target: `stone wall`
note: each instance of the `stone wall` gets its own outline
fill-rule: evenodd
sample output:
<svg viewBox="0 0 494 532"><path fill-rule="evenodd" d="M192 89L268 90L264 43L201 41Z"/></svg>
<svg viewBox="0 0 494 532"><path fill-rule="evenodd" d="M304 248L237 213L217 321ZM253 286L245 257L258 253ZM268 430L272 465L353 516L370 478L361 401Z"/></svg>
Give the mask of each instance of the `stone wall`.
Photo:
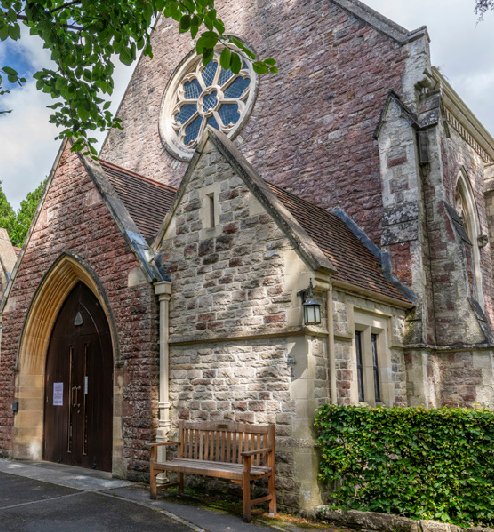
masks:
<svg viewBox="0 0 494 532"><path fill-rule="evenodd" d="M410 406L423 405L432 408L444 406L459 407L473 407L494 408L494 350L489 346L485 347L465 346L461 348L432 349L428 350L418 348L414 349L407 348L405 358L407 369L408 391L408 398Z"/></svg>
<svg viewBox="0 0 494 532"><path fill-rule="evenodd" d="M3 328L0 365L0 448L2 452L23 458L41 459L42 415L45 351L40 356L44 359L34 362L40 374L30 375L18 354L27 315L44 276L62 254L76 256L76 260L95 282L92 288L111 316L110 327L114 334L115 390L114 402L115 424L113 470L115 474L141 479L148 468L149 450L142 444L153 440L157 421L153 414L157 409L157 306L152 288L142 275L135 275L139 265L78 157L67 148L63 153L44 200L43 208L33 228L3 315ZM45 303L45 308L56 308L64 301L58 301L65 280L59 278L53 292L53 299ZM10 407L14 399L19 399L19 412L15 421ZM32 319L43 319L42 315ZM48 335L52 324L48 324Z"/></svg>
<svg viewBox="0 0 494 532"><path fill-rule="evenodd" d="M161 245L163 260L172 274L172 294L170 304L170 392L173 419L207 420L227 419L252 423L277 423L277 489L279 505L286 508L310 507L320 501L317 483L317 464L312 429L315 408L329 400L327 330L325 324L311 331L303 327L299 289L306 288L313 273L301 260L290 241L243 181L209 141L185 186ZM216 197L217 223L209 228L208 193Z"/></svg>
<svg viewBox="0 0 494 532"><path fill-rule="evenodd" d="M279 75L262 77L252 115L237 138L243 153L265 179L280 185L326 208L342 207L379 244L383 211L380 188L378 147L374 135L388 92L392 89L412 98L417 75L423 77L424 52L416 41L404 45L329 0L297 0L290 2L252 2L245 0L222 0L215 4L229 31L244 39L262 56L276 56L280 70ZM102 150L102 157L153 178L177 185L185 172L186 164L173 159L165 150L158 133L158 122L164 90L177 66L194 46L188 35L179 35L176 25L167 20L160 20L153 35L154 59L141 58L118 113L124 129L111 132Z"/></svg>

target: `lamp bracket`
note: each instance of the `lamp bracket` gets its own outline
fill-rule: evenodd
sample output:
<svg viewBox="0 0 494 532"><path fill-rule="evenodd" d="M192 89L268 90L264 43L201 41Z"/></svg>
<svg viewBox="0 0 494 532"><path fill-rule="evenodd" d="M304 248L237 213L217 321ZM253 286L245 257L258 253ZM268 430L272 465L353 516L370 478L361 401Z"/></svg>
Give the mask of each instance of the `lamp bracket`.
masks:
<svg viewBox="0 0 494 532"><path fill-rule="evenodd" d="M306 289L303 289L297 292L297 295L302 298L302 301L305 302L305 300L314 296L313 292L314 288L312 282L312 278L310 278L309 285Z"/></svg>

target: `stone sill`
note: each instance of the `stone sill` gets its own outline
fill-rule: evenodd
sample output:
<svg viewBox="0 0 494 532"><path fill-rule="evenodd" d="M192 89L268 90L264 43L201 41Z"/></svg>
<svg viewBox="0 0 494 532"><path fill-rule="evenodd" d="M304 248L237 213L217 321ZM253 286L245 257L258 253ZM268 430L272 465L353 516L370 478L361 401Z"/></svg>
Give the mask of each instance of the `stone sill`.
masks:
<svg viewBox="0 0 494 532"><path fill-rule="evenodd" d="M193 344L221 342L225 342L279 338L286 338L303 336L312 337L319 337L326 338L329 334L326 329L314 326L282 327L277 329L271 326L265 328L249 329L246 331L237 331L233 330L225 331L222 330L217 332L205 331L201 333L189 336L182 336L171 334L169 342L170 346L177 346Z"/></svg>

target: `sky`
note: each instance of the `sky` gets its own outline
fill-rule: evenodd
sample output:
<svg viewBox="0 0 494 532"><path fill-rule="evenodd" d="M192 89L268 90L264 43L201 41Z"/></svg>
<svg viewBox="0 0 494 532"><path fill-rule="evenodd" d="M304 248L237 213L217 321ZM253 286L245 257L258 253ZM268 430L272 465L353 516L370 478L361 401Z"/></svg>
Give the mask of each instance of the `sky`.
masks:
<svg viewBox="0 0 494 532"><path fill-rule="evenodd" d="M409 30L426 25L431 39L432 63L439 68L477 117L490 132L494 135L494 106L491 101L494 94L494 12L487 14L482 22L478 22L474 9L474 0L363 0L371 7ZM52 103L51 98L36 91L32 76L35 71L50 64L49 54L42 48L40 40L23 32L21 40L15 43L0 42L0 67L6 64L15 68L27 78L27 82L23 88L14 88L9 95L0 97L0 109L13 109L10 114L0 115L0 176L4 192L16 210L21 200L40 183L50 170L61 142L55 139L58 131L49 121L50 110L46 106ZM112 109L116 110L132 73L133 67L125 67L119 64L116 68L115 88ZM103 132L98 138L104 139Z"/></svg>

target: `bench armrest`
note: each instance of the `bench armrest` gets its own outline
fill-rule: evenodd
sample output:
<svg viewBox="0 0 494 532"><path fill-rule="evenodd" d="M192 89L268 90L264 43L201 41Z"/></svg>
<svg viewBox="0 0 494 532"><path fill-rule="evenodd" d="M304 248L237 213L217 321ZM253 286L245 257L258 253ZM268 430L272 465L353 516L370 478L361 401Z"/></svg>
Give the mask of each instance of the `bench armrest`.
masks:
<svg viewBox="0 0 494 532"><path fill-rule="evenodd" d="M159 442L151 443L149 444L151 449L151 456L150 458L152 463L156 463L157 459L157 448L163 446L167 446L167 447L180 445L179 444L179 442L169 441L165 442Z"/></svg>
<svg viewBox="0 0 494 532"><path fill-rule="evenodd" d="M180 442L170 441L166 441L168 442L154 442L149 444L149 445L151 448L155 448L161 446L175 446L180 444Z"/></svg>
<svg viewBox="0 0 494 532"><path fill-rule="evenodd" d="M249 457L259 454L266 454L270 452L274 449L270 448L260 448L262 449L258 449L249 451L242 452L241 455L243 457Z"/></svg>

